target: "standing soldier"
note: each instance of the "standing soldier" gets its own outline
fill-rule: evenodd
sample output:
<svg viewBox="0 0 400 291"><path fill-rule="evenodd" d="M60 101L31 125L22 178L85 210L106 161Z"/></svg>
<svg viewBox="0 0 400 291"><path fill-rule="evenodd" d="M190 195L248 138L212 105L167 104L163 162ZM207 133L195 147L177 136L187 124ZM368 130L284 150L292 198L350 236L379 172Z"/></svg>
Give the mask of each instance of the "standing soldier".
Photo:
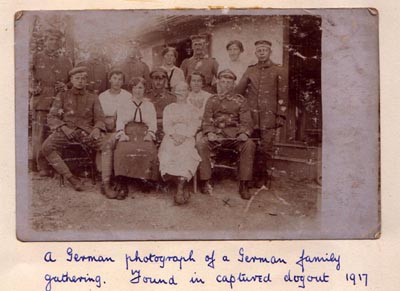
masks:
<svg viewBox="0 0 400 291"><path fill-rule="evenodd" d="M92 93L98 95L103 92L107 89L107 83L108 69L102 58L102 54L99 48L94 48L90 53L90 58L77 64L77 66L83 66L87 68L88 78L87 90Z"/></svg>
<svg viewBox="0 0 400 291"><path fill-rule="evenodd" d="M154 104L156 110L157 120L157 131L156 135L158 143L162 141L163 135L162 125L163 117L163 112L165 107L170 104L176 102L176 96L167 90L165 87L167 80L168 75L166 70L160 67L159 67L152 70L150 74L152 90L148 93L146 97Z"/></svg>
<svg viewBox="0 0 400 291"><path fill-rule="evenodd" d="M206 194L211 194L212 188L209 182L211 175L210 151L220 147L236 149L239 153L239 177L240 179L239 192L242 198L247 200L251 198L248 187L248 182L252 180L255 149L255 143L249 138L253 130L250 110L248 106L247 101L243 96L233 93L236 76L231 70L227 69L220 72L218 75L219 94L211 96L208 100L204 112L202 128L203 138L199 139L196 144L201 160L199 167L199 174L202 185L202 192Z"/></svg>
<svg viewBox="0 0 400 291"><path fill-rule="evenodd" d="M256 49L255 54L258 60L257 64L249 66L243 75L235 90L237 93L242 94L247 98L252 114L253 121L255 128L259 133L261 140L261 155L260 164L261 170L256 172L262 174L261 181L264 185L268 185L267 161L268 153L271 149L272 144L276 133L276 129L284 124L286 117L287 101L287 97L284 93L287 89L282 85L282 68L276 65L270 60L271 51L271 42L264 40L260 40L255 42Z"/></svg>
<svg viewBox="0 0 400 291"><path fill-rule="evenodd" d="M33 161L32 170L35 171L39 170L41 176L48 176L50 173L50 168L46 160L41 153L41 147L43 142L49 134L49 129L47 123L47 117L54 98L58 92L65 90L68 79L68 73L72 68L72 64L68 58L59 54L59 50L61 45L61 40L63 36L61 32L53 29L48 29L45 33L44 51L34 56L31 68L31 76L30 93L32 97L31 102L32 115L33 119L32 128L32 143Z"/></svg>
<svg viewBox="0 0 400 291"><path fill-rule="evenodd" d="M126 89L131 79L135 77L142 77L147 81L146 84L150 84L151 83L149 75L150 70L147 64L140 59L142 59L141 54L139 48L139 43L136 41L131 41L130 51L127 59L122 63L117 66L121 69L125 76L125 84L124 88ZM146 89L150 89L148 86Z"/></svg>
<svg viewBox="0 0 400 291"><path fill-rule="evenodd" d="M183 70L186 79L195 71L202 73L205 77L205 83L203 89L208 92L215 93L212 87L212 83L214 79L217 75L219 65L215 58L211 58L206 56L205 52L206 44L206 40L205 36L198 35L191 36L193 52L193 56L184 60L181 65L181 69Z"/></svg>

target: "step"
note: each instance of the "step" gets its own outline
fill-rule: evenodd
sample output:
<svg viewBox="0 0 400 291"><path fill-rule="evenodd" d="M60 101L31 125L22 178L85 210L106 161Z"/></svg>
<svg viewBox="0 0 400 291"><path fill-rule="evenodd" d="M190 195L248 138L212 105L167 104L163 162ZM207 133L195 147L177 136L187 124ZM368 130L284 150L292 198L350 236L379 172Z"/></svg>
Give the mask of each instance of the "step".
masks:
<svg viewBox="0 0 400 291"><path fill-rule="evenodd" d="M273 154L279 156L284 157L299 158L304 159L321 160L321 147L310 146L299 144L285 144L279 143L273 145L272 150Z"/></svg>
<svg viewBox="0 0 400 291"><path fill-rule="evenodd" d="M268 159L268 168L271 169L273 168L275 172L286 174L288 176L300 180L306 179L309 180L321 180L321 168L322 164L321 161L299 158L293 158L274 155Z"/></svg>

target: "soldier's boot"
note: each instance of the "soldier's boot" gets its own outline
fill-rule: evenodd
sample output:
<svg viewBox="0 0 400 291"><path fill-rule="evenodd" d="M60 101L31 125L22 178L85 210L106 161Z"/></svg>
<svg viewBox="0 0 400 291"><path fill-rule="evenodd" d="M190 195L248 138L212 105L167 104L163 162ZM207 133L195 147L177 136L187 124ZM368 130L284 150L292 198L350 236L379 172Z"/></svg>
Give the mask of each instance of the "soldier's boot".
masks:
<svg viewBox="0 0 400 291"><path fill-rule="evenodd" d="M239 193L242 199L247 200L249 200L251 197L252 196L249 190L249 188L248 181L240 181L239 188Z"/></svg>
<svg viewBox="0 0 400 291"><path fill-rule="evenodd" d="M81 181L78 177L73 176L71 172L66 164L57 152L53 151L48 155L46 157L50 164L54 169L55 171L67 179L71 184L73 188L77 191L83 191L84 189L83 185Z"/></svg>
<svg viewBox="0 0 400 291"><path fill-rule="evenodd" d="M102 194L103 194L109 199L116 199L118 194L113 188L110 183L109 181L104 181L101 186L101 190Z"/></svg>
<svg viewBox="0 0 400 291"><path fill-rule="evenodd" d="M209 180L204 180L200 183L202 184L201 187L201 193L207 195L212 195L213 190L213 186L211 184Z"/></svg>
<svg viewBox="0 0 400 291"><path fill-rule="evenodd" d="M83 183L82 182L78 177L72 175L69 177L67 177L67 179L71 184L73 188L77 191L84 191Z"/></svg>
<svg viewBox="0 0 400 291"><path fill-rule="evenodd" d="M185 190L186 180L184 177L178 177L177 186L177 190L174 197L174 200L177 205L182 205L188 202L188 197L185 193Z"/></svg>

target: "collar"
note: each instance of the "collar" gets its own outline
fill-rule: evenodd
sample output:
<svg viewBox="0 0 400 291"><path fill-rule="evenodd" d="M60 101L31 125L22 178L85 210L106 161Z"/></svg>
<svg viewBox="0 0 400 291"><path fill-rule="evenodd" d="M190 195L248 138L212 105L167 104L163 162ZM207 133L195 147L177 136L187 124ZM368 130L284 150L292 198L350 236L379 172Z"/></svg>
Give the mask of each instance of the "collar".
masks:
<svg viewBox="0 0 400 291"><path fill-rule="evenodd" d="M258 67L265 67L263 68L267 67L270 67L272 64L271 60L266 60L268 61L259 61L257 64Z"/></svg>
<svg viewBox="0 0 400 291"><path fill-rule="evenodd" d="M44 50L44 53L48 56L53 58L58 57L58 52L57 50L53 51Z"/></svg>
<svg viewBox="0 0 400 291"><path fill-rule="evenodd" d="M222 94L218 94L218 99L221 100L226 99L228 100L232 100L233 99L233 95L232 92L227 92L229 93Z"/></svg>
<svg viewBox="0 0 400 291"><path fill-rule="evenodd" d="M191 56L194 58L192 59L199 60L204 59L205 58L205 54L200 54L202 55L195 55Z"/></svg>
<svg viewBox="0 0 400 291"><path fill-rule="evenodd" d="M71 92L75 95L85 95L86 91L85 89L78 89L74 87L71 89Z"/></svg>

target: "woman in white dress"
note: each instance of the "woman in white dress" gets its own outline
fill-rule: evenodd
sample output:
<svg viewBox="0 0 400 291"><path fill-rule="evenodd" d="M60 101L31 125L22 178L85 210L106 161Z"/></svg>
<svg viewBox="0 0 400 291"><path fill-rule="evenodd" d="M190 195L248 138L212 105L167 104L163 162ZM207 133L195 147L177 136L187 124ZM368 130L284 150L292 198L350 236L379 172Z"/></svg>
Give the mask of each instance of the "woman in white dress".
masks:
<svg viewBox="0 0 400 291"><path fill-rule="evenodd" d="M167 71L167 79L166 86L167 90L171 92L174 88L179 82L185 81L185 79L183 71L179 68L175 66L176 59L178 58L178 53L175 48L171 47L166 47L162 52L163 60L163 64L161 67Z"/></svg>
<svg viewBox="0 0 400 291"><path fill-rule="evenodd" d="M144 96L146 85L146 81L140 77L135 77L128 83L132 93L132 99L124 104L121 103L117 110L117 119L116 126L118 142L114 154L114 172L119 181L120 185L119 198L123 199L128 195L127 178L134 178L147 181L155 181L159 178L158 170L157 149L155 143L155 133L157 129L157 124L156 111L154 105L147 99Z"/></svg>
<svg viewBox="0 0 400 291"><path fill-rule="evenodd" d="M158 155L160 164L160 171L164 180L171 179L175 180L177 184L177 190L174 199L176 204L180 205L188 202L189 196L185 188L186 183L191 180L196 172L199 163L201 159L195 147L195 134L198 128L198 119L197 110L192 104L187 101L189 91L187 83L181 82L176 85L174 92L177 97L177 102L169 105L164 109L163 116L163 127L165 135L160 146Z"/></svg>

